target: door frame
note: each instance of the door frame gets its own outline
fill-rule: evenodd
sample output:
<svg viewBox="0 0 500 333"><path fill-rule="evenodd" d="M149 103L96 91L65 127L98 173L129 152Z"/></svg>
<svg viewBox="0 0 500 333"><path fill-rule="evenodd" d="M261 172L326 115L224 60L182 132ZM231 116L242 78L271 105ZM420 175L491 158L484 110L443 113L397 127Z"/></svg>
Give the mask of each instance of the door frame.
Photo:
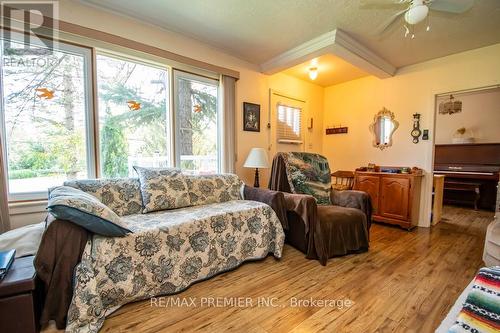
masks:
<svg viewBox="0 0 500 333"><path fill-rule="evenodd" d="M432 115L432 125L430 126L432 129L432 133L430 137L431 145L430 153L427 157L428 164L427 165L430 171L430 181L427 182L427 186L423 186L424 188L424 204L425 206L423 210L424 211L425 225L421 225L424 227L430 227L434 225L432 225L431 216L433 207L432 202L433 183L434 175L434 162L435 156L436 136L437 124L438 106L437 102L439 97L452 94L458 94L479 91L485 90L489 89L500 88L500 84L493 84L489 85L473 88L469 88L450 91L437 93L434 94L434 109Z"/></svg>

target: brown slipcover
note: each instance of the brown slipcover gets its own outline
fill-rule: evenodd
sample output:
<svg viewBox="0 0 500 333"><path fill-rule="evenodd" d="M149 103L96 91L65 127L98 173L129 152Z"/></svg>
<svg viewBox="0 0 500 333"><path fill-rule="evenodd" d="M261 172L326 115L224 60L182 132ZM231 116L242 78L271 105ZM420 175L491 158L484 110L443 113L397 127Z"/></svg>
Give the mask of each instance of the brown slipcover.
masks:
<svg viewBox="0 0 500 333"><path fill-rule="evenodd" d="M244 186L244 199L249 200L256 201L264 203L268 205L273 209L281 223L284 230L288 230L288 223L286 213L286 209L284 195L282 192L274 191L247 186Z"/></svg>
<svg viewBox="0 0 500 333"><path fill-rule="evenodd" d="M371 217L371 202L369 197L366 193L358 191L332 191L331 196L332 205L317 205L315 200L312 196L300 194L286 194L291 191L286 172L286 166L282 155L278 154L273 161L269 188L272 190L285 192L285 200L288 210L287 214L289 229L285 231L288 243L305 253L307 258L319 260L322 265L326 265L327 259L336 256L367 251L369 246L369 232Z"/></svg>

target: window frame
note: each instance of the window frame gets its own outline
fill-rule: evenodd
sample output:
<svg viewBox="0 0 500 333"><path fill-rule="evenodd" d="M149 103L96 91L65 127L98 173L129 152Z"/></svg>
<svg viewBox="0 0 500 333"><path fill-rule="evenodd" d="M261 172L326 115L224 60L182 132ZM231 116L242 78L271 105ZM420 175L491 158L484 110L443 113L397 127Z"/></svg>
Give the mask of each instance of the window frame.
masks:
<svg viewBox="0 0 500 333"><path fill-rule="evenodd" d="M85 96L84 101L86 152L87 178L96 178L96 154L94 153L95 145L95 121L93 87L93 49L90 47L69 42L58 40L56 50L66 53L83 57L83 77ZM10 180L8 178L9 172L8 146L6 134L6 120L3 90L3 52L3 45L5 38L0 39L0 134L2 138L2 150L5 163L3 166L6 177L7 193L9 202L33 201L42 200L47 198L47 190L17 193L11 193L9 187ZM24 33L14 31L10 31L10 40L24 45ZM45 37L38 37L39 40L30 41L32 46L46 47L41 42Z"/></svg>
<svg viewBox="0 0 500 333"><path fill-rule="evenodd" d="M179 78L184 78L192 81L196 81L203 84L212 85L217 88L217 133L217 169L216 173L220 173L222 166L222 151L221 147L222 141L222 125L221 106L221 93L220 80L219 80L173 68L172 71L172 99L173 105L172 110L173 140L174 147L173 151L174 155L174 166L180 168L181 166L180 149L178 137L180 137L180 130L178 123L177 106L179 102L177 91L178 91L177 80Z"/></svg>
<svg viewBox="0 0 500 333"><path fill-rule="evenodd" d="M167 110L169 148L169 163L174 167L180 167L180 156L177 144L176 117L175 73L177 72L192 80L216 86L217 92L217 173L221 172L223 163L222 142L223 136L221 86L220 74L153 54L126 47L108 42L70 34L60 31L57 41L57 50L83 56L84 61L85 107L86 141L87 173L88 178L97 178L102 177L100 167L100 149L98 92L97 73L97 55L109 56L167 70L168 84L167 101L169 110ZM32 202L47 200L47 191L11 194L9 190L8 195L9 203ZM0 89L0 132L5 162L3 166L6 175L8 175L8 158L5 126L3 89ZM15 31L10 29L13 41L23 40L24 32ZM3 79L0 66L0 83L3 87ZM3 53L0 53L0 61L3 61ZM83 52L76 52L72 50L86 50ZM7 178L7 191L10 184ZM0 27L1 31L9 28ZM39 39L49 39L42 36Z"/></svg>
<svg viewBox="0 0 500 333"><path fill-rule="evenodd" d="M172 139L173 141L172 108L172 76L173 68L167 65L145 59L140 59L134 56L128 56L121 53L95 47L93 60L94 62L94 75L93 80L95 95L95 105L94 109L95 121L95 154L97 158L96 171L97 177L102 178L101 161L100 134L100 121L99 117L100 113L99 106L99 93L97 67L97 57L102 56L122 61L130 62L166 71L167 84L167 88L165 93L166 97L166 108L167 106L166 119L167 131L166 135L169 143L167 148L169 157L168 158L168 164L171 168L175 165Z"/></svg>

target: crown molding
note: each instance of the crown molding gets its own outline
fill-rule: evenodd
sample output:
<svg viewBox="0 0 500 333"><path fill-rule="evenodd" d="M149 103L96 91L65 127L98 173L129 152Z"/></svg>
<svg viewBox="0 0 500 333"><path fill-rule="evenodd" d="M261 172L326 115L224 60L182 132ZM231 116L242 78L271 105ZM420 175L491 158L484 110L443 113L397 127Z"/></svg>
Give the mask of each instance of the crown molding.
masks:
<svg viewBox="0 0 500 333"><path fill-rule="evenodd" d="M387 78L395 75L397 68L365 46L353 38L348 34L342 30L336 28L335 41L333 46L332 53L342 58L348 62L379 78Z"/></svg>
<svg viewBox="0 0 500 333"><path fill-rule="evenodd" d="M336 31L334 30L321 35L304 43L281 54L260 65L261 71L266 74L274 74L288 68L304 62L310 59L327 53L330 48L335 42L335 37Z"/></svg>
<svg viewBox="0 0 500 333"><path fill-rule="evenodd" d="M260 65L261 71L266 74L273 74L302 63L313 58L328 54L332 54L337 56L368 73L380 78L387 78L395 75L397 68L379 56L362 44L340 29L337 29L321 35L281 54Z"/></svg>

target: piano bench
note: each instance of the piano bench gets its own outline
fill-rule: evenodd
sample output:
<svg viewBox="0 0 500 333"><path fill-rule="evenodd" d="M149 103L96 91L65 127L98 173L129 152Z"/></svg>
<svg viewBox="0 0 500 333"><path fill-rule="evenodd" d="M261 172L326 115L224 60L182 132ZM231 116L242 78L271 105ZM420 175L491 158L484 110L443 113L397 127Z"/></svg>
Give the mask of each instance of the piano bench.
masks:
<svg viewBox="0 0 500 333"><path fill-rule="evenodd" d="M480 198L480 190L481 184L479 183L468 182L452 181L445 181L444 188L445 191L453 191L470 192L472 195L472 200L467 200L467 197L463 197L460 199L446 199L447 202L452 203L460 203L473 204L476 211L478 208L478 202Z"/></svg>

